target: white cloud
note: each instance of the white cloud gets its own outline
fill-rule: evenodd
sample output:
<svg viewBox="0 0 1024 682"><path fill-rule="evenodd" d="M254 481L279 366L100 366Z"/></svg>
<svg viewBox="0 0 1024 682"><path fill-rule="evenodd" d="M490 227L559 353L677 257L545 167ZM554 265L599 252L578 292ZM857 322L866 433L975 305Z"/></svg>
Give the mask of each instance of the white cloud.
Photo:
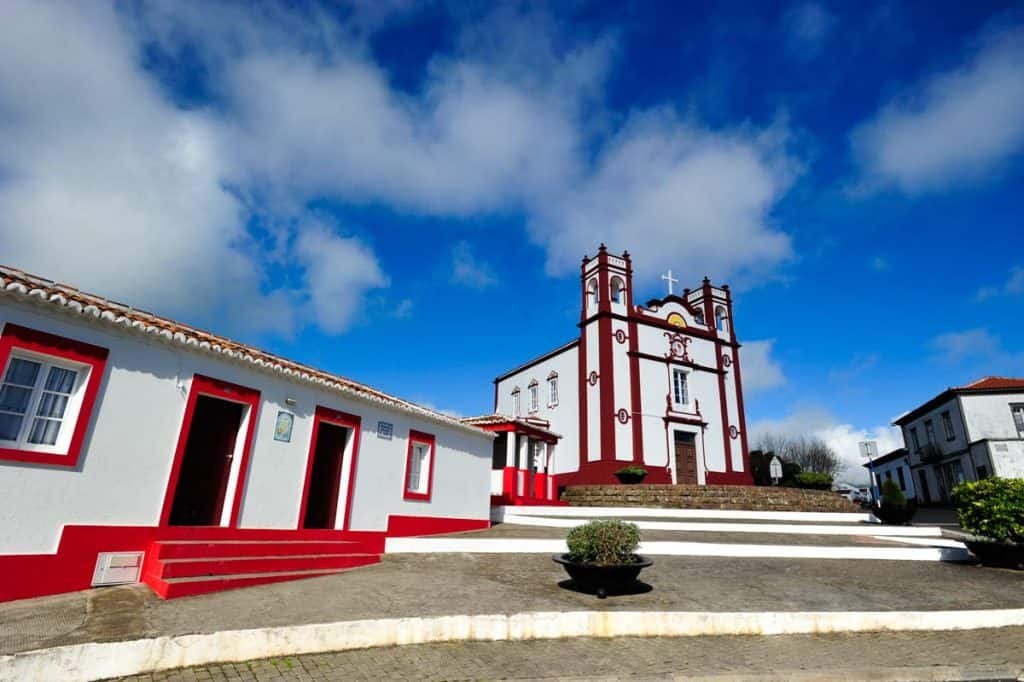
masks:
<svg viewBox="0 0 1024 682"><path fill-rule="evenodd" d="M386 286L387 282L372 251L358 239L338 236L321 222L303 227L296 240L294 254L296 259L305 266L305 279L308 286L309 304L314 317L322 329L329 333L339 333L347 329L357 314L366 291L372 288Z"/></svg>
<svg viewBox="0 0 1024 682"><path fill-rule="evenodd" d="M831 32L836 22L836 17L820 4L811 2L791 6L782 17L783 27L788 36L788 47L792 53L807 58L815 56L821 49L825 40Z"/></svg>
<svg viewBox="0 0 1024 682"><path fill-rule="evenodd" d="M1019 266L1011 267L1009 276L1005 283L999 286L993 287L984 287L978 290L976 297L979 301L982 301L1003 295L1010 296L1015 295L1024 294L1024 267Z"/></svg>
<svg viewBox="0 0 1024 682"><path fill-rule="evenodd" d="M983 327L960 331L943 333L933 338L929 343L933 360L944 364L965 366L984 375L996 374L1002 372L1017 372L1024 371L1024 352L1008 351L999 337Z"/></svg>
<svg viewBox="0 0 1024 682"><path fill-rule="evenodd" d="M639 278L651 280L666 267L695 275L709 274L719 281L736 273L770 267L792 256L790 238L772 226L769 214L798 171L797 163L786 154L784 134L781 130L757 131L743 128L718 132L681 119L672 111L656 111L634 115L607 143L588 177L540 206L530 228L535 240L548 249L548 272L562 275L578 268L580 257L601 242L629 249L639 266Z"/></svg>
<svg viewBox="0 0 1024 682"><path fill-rule="evenodd" d="M295 251L267 252L247 231L251 208L226 188L236 176L222 121L202 111L180 109L167 101L154 79L137 67L139 46L112 9L96 3L69 5L11 2L4 6L5 21L0 26L0 143L0 231L4 260L30 271L156 311L196 321L218 320L236 329L291 334L298 326L313 322L328 332L343 332L367 288L385 284L371 252L358 242L326 235L322 225L275 219L272 239L285 245L294 239ZM266 287L268 261L280 260L301 270L302 288Z"/></svg>
<svg viewBox="0 0 1024 682"><path fill-rule="evenodd" d="M288 334L309 323L339 333L355 320L367 290L388 285L368 240L340 234L307 208L323 199L386 205L395 209L443 217L524 213L532 239L547 250L549 273L566 274L600 241L633 251L641 265L638 281L668 267L723 278L768 270L791 255L790 239L772 224L771 213L800 168L786 146L785 127L713 129L667 110L637 111L615 126L602 102L604 81L617 46L605 37L568 44L538 15L507 8L462 29L451 55L431 58L422 81L405 90L372 57L365 40L372 27L412 9L398 1L379 15L362 11L347 23L320 9L188 3L118 6L121 12L96 3L55 5L13 0L5 5L0 32L0 232L5 262L180 318ZM175 79L174 68L153 73L141 66L155 49L171 64L187 48L202 77L201 95L184 107L161 82ZM457 276L484 287L494 274L478 264Z"/></svg>
<svg viewBox="0 0 1024 682"><path fill-rule="evenodd" d="M786 380L781 366L772 356L775 339L762 340L745 342L741 350L741 362L744 392L751 393L783 385Z"/></svg>
<svg viewBox="0 0 1024 682"><path fill-rule="evenodd" d="M1024 143L1024 28L1014 28L984 36L979 48L959 67L936 74L916 84L885 105L873 118L856 129L851 138L853 150L861 168L863 189L892 186L909 193L945 188L955 182L980 179L1020 152Z"/></svg>
<svg viewBox="0 0 1024 682"><path fill-rule="evenodd" d="M763 434L782 434L792 436L807 436L820 438L834 450L843 463L836 480L854 483L867 482L868 476L858 448L858 442L876 440L879 454L884 454L904 445L899 429L886 425L863 427L841 422L828 412L820 409L803 409L777 420L762 420L750 426L751 448Z"/></svg>
<svg viewBox="0 0 1024 682"><path fill-rule="evenodd" d="M469 243L465 241L458 241L452 249L452 257L450 282L478 289L483 289L497 284L497 278L492 267L475 256Z"/></svg>

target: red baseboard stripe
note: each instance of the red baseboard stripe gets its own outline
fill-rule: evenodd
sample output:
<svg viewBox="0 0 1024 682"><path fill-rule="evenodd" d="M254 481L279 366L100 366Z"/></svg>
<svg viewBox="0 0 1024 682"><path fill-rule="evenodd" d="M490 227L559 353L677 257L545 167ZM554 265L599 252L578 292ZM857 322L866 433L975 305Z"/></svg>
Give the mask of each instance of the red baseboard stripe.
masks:
<svg viewBox="0 0 1024 682"><path fill-rule="evenodd" d="M390 515L388 520L387 537L401 537L443 534L485 529L490 527L490 521L488 520L441 517L421 517L397 515Z"/></svg>

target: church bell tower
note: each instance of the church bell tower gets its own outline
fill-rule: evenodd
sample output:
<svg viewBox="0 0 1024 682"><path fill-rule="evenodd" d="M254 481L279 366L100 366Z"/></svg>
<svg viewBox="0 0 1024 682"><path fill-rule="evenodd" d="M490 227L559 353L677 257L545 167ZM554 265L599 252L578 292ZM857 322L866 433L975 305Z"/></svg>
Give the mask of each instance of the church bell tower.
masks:
<svg viewBox="0 0 1024 682"><path fill-rule="evenodd" d="M633 304L632 264L628 251L619 256L610 254L602 243L595 257L584 257L581 268L582 300L580 327L579 373L580 377L580 472L588 471L588 480L600 479L614 482L614 471L631 462L643 464L642 434L639 421L640 397L638 381L637 333L635 321L631 319Z"/></svg>

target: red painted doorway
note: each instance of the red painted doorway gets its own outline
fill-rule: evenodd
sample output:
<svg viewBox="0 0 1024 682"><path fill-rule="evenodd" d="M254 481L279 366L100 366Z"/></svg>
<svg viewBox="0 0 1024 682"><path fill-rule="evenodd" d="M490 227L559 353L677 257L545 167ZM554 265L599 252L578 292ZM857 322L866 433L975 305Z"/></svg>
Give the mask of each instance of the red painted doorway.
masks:
<svg viewBox="0 0 1024 682"><path fill-rule="evenodd" d="M302 527L309 529L333 529L335 526L345 449L352 430L324 421L319 426L313 448L312 468L307 489Z"/></svg>
<svg viewBox="0 0 1024 682"><path fill-rule="evenodd" d="M226 491L245 407L241 404L201 394L197 397L176 487L169 520L170 525L220 525Z"/></svg>
<svg viewBox="0 0 1024 682"><path fill-rule="evenodd" d="M316 406L306 470L297 523L299 529L310 528L349 529L358 460L361 425L361 417L322 406ZM341 482L347 478L347 485L343 488ZM340 524L337 518L342 515Z"/></svg>

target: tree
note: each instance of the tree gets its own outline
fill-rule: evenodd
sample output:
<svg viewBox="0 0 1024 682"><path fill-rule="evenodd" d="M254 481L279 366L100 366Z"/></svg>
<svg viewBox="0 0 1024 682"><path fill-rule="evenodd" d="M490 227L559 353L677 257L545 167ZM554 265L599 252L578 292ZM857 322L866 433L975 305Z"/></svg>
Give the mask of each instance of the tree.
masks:
<svg viewBox="0 0 1024 682"><path fill-rule="evenodd" d="M778 433L765 433L757 441L756 448L766 452L775 452L783 461L798 465L801 471L813 472L827 474L834 477L841 467L841 462L837 454L821 438L801 436L793 437Z"/></svg>

